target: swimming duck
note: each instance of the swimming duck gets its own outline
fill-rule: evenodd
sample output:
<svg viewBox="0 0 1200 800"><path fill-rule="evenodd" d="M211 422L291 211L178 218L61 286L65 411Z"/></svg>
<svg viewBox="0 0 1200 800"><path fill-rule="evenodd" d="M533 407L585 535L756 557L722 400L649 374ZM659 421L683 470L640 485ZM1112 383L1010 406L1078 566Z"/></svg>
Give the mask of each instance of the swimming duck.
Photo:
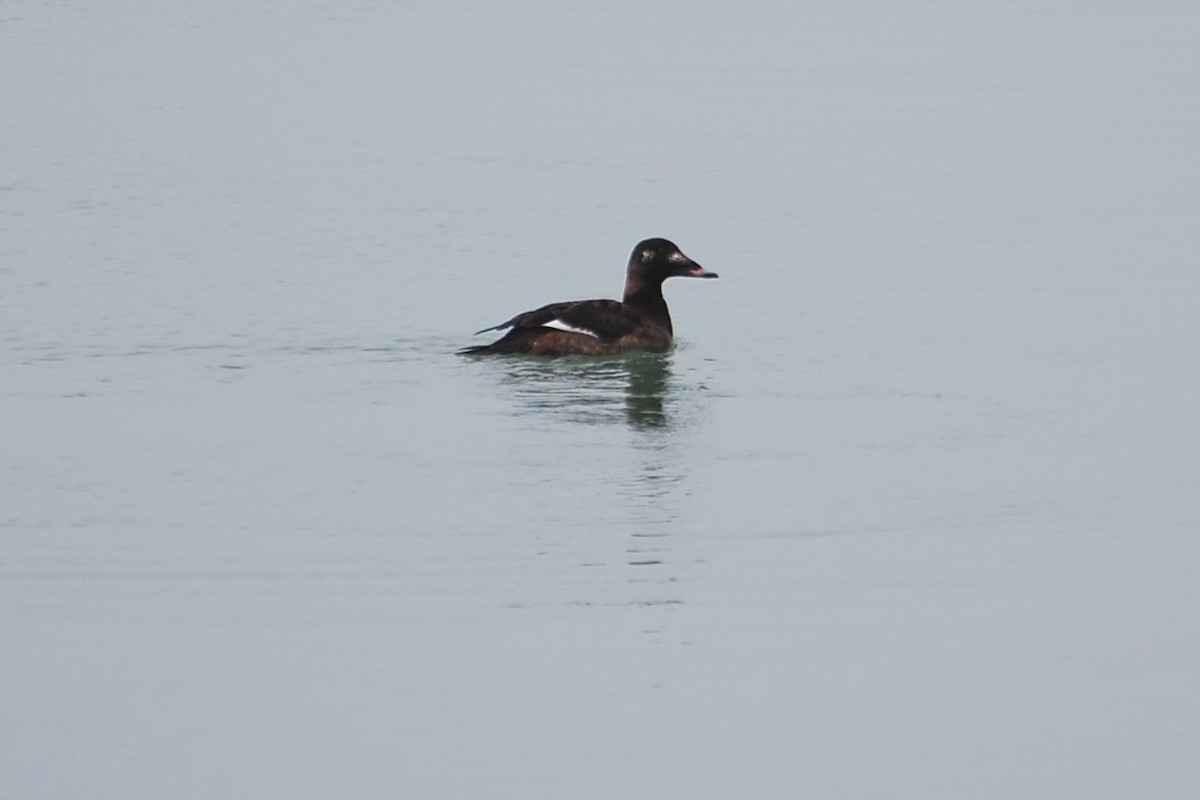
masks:
<svg viewBox="0 0 1200 800"><path fill-rule="evenodd" d="M501 324L480 330L477 334L510 329L503 337L490 344L464 348L459 354L475 355L519 353L552 356L577 354L602 355L634 351L665 352L674 341L671 320L662 292L662 282L671 277L718 278L717 274L709 271L685 255L674 243L662 238L651 238L638 243L630 255L622 301L600 299L554 303L518 315Z"/></svg>

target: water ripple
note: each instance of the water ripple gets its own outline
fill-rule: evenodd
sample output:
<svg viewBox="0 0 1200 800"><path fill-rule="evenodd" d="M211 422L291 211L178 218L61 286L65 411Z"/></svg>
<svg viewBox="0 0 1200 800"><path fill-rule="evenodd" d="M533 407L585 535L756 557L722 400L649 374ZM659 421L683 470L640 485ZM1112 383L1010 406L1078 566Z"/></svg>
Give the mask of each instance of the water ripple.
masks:
<svg viewBox="0 0 1200 800"><path fill-rule="evenodd" d="M517 414L549 415L573 421L594 424L622 422L637 430L669 427L672 423L671 409L678 386L673 377L671 355L638 353L607 359L555 359L517 358L504 360L501 384L511 392Z"/></svg>

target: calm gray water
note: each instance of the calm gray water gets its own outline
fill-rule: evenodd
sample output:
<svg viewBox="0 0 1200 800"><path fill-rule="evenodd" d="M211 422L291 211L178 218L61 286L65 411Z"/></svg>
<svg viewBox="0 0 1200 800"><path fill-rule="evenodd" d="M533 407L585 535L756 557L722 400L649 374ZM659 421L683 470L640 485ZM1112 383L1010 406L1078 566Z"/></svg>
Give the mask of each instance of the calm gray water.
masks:
<svg viewBox="0 0 1200 800"><path fill-rule="evenodd" d="M978 3L758 5L616 3L598 7L346 4L64 4L8 3L0 23L0 361L0 639L0 795L23 798L1049 797L1190 797L1198 783L1200 555L1200 326L1200 233L1200 11L1187 3ZM453 355L478 329L550 301L618 296L630 248L645 236L668 236L721 279L666 284L679 342L672 353L597 360L467 359Z"/></svg>

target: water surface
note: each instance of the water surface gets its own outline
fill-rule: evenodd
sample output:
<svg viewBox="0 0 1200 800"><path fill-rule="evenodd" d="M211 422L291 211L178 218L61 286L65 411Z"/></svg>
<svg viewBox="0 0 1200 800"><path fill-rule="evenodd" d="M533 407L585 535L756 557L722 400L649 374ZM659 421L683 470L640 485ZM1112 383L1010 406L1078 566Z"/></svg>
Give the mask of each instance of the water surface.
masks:
<svg viewBox="0 0 1200 800"><path fill-rule="evenodd" d="M619 3L599 9L257 5L12 5L1 28L4 175L0 179L0 535L3 539L0 773L13 797L794 797L1079 797L1181 796L1196 785L1199 479L1197 277L1197 13L1190 5L932 3L909 7L807 4L787 10ZM678 341L672 353L600 359L459 358L473 330L550 301L618 296L630 247L647 236L668 236L722 279L666 284Z"/></svg>

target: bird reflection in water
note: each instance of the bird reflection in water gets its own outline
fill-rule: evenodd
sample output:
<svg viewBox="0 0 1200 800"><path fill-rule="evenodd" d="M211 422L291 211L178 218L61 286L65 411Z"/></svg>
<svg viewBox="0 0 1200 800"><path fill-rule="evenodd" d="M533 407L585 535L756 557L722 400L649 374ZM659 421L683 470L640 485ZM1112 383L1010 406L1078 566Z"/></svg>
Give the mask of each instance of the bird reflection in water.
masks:
<svg viewBox="0 0 1200 800"><path fill-rule="evenodd" d="M563 358L511 357L504 360L501 384L515 415L536 419L539 427L548 421L599 428L618 424L638 434L630 439L577 432L579 444L607 441L612 451L597 454L589 463L591 472L605 477L600 485L587 482L594 501L597 490L612 501L601 502L594 523L627 531L627 536L612 543L621 548L621 561L636 573L619 573L630 593L630 605L676 605L682 602L677 577L665 566L677 560L668 541L678 526L688 497L686 437L678 435L695 419L686 400L697 386L687 386L674 374L672 354L631 353L607 358ZM588 554L589 570L607 559L603 554Z"/></svg>
<svg viewBox="0 0 1200 800"><path fill-rule="evenodd" d="M669 399L672 389L671 356L667 354L631 353L604 359L587 358L573 359L512 358L507 360L504 382L512 388L518 405L517 413L534 412L541 414L547 413L584 423L600 424L623 421L636 430L670 427Z"/></svg>

